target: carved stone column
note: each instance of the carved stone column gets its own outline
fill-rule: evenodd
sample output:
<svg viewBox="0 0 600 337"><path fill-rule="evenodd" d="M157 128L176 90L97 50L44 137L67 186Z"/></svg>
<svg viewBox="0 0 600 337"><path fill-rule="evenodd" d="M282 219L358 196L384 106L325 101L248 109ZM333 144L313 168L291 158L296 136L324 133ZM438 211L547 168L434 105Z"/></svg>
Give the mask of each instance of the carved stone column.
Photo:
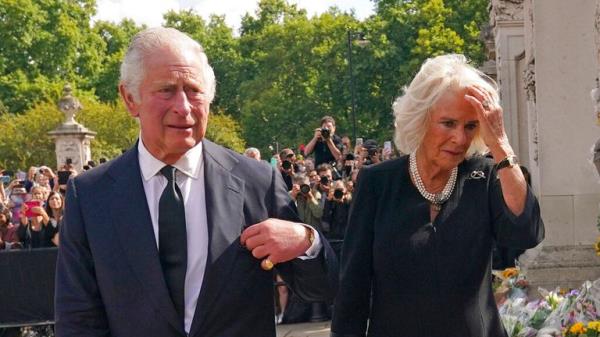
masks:
<svg viewBox="0 0 600 337"><path fill-rule="evenodd" d="M91 158L91 154L90 141L95 137L96 133L88 129L74 120L75 116L83 107L77 98L73 96L71 87L67 83L63 90L63 96L58 103L59 108L65 115L65 120L59 127L48 133L55 141L56 147L57 165L59 170L69 159L72 165L78 172L83 172L83 167Z"/></svg>
<svg viewBox="0 0 600 337"><path fill-rule="evenodd" d="M520 113L524 113L524 98L521 91L520 81L522 74L520 62L524 51L524 33L523 0L491 0L490 24L494 37L495 52L497 72L497 79L500 90L501 101L504 111L504 122L507 133L515 151L519 158L528 160L528 150L526 144L526 134L520 130Z"/></svg>

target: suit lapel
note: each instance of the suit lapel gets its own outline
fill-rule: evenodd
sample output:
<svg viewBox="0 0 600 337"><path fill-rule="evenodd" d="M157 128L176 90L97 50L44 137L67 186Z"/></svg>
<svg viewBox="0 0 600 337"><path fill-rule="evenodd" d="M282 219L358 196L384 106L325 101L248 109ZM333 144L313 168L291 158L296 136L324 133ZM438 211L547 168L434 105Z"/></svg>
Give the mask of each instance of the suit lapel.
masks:
<svg viewBox="0 0 600 337"><path fill-rule="evenodd" d="M237 164L237 160L225 151L211 142L203 140L203 151L206 207L209 239L208 256L204 277L196 309L189 336L194 336L201 327L212 304L219 294L223 286L228 280L236 258L239 244L239 237L244 226L243 207L244 183L241 179L233 175L230 170Z"/></svg>
<svg viewBox="0 0 600 337"><path fill-rule="evenodd" d="M183 322L179 319L170 298L163 275L159 260L158 251L139 166L137 144L114 162L108 173L115 179L114 192L111 206L114 227L120 243L132 269L149 297L155 306L173 327L184 335Z"/></svg>

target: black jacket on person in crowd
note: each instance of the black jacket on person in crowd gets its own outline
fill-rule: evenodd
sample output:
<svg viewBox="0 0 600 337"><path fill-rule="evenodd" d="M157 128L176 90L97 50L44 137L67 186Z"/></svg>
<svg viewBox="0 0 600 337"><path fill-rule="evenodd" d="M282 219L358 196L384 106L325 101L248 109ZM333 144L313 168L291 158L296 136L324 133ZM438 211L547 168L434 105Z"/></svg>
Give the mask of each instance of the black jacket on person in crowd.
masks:
<svg viewBox="0 0 600 337"><path fill-rule="evenodd" d="M334 308L331 337L355 337L359 336L384 337L503 337L507 334L502 326L491 288L491 254L494 241L503 246L526 249L536 246L544 238L544 228L538 203L532 192L528 190L525 208L520 216L513 215L504 203L499 180L492 161L478 156L463 161L459 166L457 182L453 193L432 224L430 220L430 206L410 180L408 156L363 169L359 175L342 254L340 287Z"/></svg>
<svg viewBox="0 0 600 337"><path fill-rule="evenodd" d="M350 207L350 202L340 202L333 200L326 200L324 206L322 221L328 225L323 226L329 229L326 235L328 239L343 240L347 225L347 221Z"/></svg>
<svg viewBox="0 0 600 337"><path fill-rule="evenodd" d="M266 164L240 155L204 139L203 145L205 204L197 207L206 207L208 232L208 255L204 277L189 335L185 334L183 322L178 316L165 283L139 165L137 145L118 158L79 175L69 181L57 263L55 307L57 336L165 337L255 337L275 337L273 286L273 272L261 269L259 260L253 257L251 252L240 244L240 235L245 228L271 217L299 222L296 211L278 171ZM336 295L337 263L329 245L323 239L323 249L315 259L296 259L276 265L277 271L294 292L309 301L330 300Z"/></svg>

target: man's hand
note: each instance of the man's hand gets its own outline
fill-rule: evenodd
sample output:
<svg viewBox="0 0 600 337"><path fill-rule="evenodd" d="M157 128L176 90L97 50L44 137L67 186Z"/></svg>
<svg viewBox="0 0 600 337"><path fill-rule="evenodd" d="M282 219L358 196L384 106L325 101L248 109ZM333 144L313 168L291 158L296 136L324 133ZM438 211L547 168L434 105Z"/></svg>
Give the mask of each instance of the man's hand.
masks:
<svg viewBox="0 0 600 337"><path fill-rule="evenodd" d="M314 139L319 140L323 139L322 138L321 132L321 128L317 128L316 130L315 128Z"/></svg>
<svg viewBox="0 0 600 337"><path fill-rule="evenodd" d="M242 245L245 245L247 249L251 251L253 256L258 259L268 258L274 265L279 263L286 262L304 254L310 248L311 244L307 234L307 230L305 226L301 224L273 218L269 219L249 227L242 232L240 240Z"/></svg>

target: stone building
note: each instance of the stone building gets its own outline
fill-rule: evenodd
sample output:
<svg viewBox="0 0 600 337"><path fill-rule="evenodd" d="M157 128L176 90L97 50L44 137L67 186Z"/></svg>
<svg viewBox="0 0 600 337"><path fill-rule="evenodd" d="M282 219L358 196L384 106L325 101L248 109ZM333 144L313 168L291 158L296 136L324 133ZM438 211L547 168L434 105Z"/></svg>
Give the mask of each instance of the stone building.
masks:
<svg viewBox="0 0 600 337"><path fill-rule="evenodd" d="M490 13L491 39L488 43L501 92L501 103L504 108L506 129L520 161L531 170L533 188L540 201L542 213L546 226L546 239L539 247L526 253L521 259L533 284L548 287L578 287L584 280L600 278L600 257L595 255L593 245L600 234L596 226L600 212L600 180L592 161L594 144L600 137L600 128L597 124L597 113L600 108L600 99L597 103L590 100L590 92L597 87L600 65L599 0L491 0Z"/></svg>

